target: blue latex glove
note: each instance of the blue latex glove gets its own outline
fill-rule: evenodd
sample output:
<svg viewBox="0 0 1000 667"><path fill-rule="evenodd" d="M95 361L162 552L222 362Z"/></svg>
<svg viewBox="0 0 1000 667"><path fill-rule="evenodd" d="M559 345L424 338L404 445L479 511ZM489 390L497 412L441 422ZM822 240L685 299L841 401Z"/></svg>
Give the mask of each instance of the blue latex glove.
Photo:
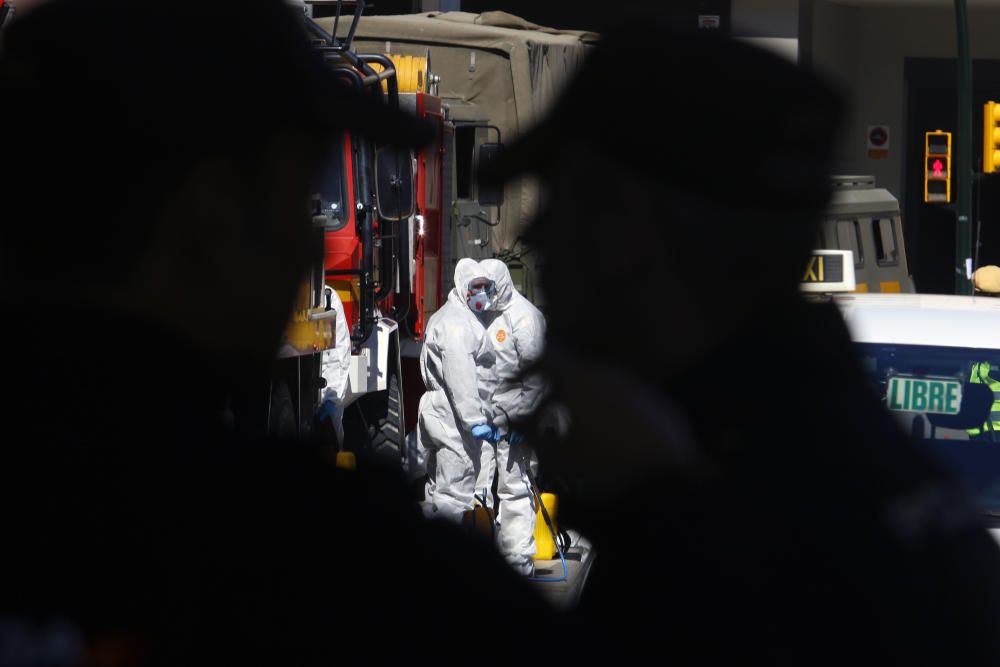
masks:
<svg viewBox="0 0 1000 667"><path fill-rule="evenodd" d="M337 405L335 401L331 399L326 399L321 404L317 412L317 420L321 422L324 420L329 420L332 422L335 418L337 409Z"/></svg>
<svg viewBox="0 0 1000 667"><path fill-rule="evenodd" d="M472 426L471 433L476 439L489 439L492 435L494 429L491 425L485 423Z"/></svg>
<svg viewBox="0 0 1000 667"><path fill-rule="evenodd" d="M472 427L471 432L475 438L495 442L500 438L496 428L489 424L484 423Z"/></svg>

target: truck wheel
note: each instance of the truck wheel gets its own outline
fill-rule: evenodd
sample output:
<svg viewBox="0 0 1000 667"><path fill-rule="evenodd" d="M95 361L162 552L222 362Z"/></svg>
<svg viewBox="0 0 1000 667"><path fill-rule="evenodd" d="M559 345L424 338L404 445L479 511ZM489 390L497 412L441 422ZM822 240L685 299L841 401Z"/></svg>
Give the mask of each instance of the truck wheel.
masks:
<svg viewBox="0 0 1000 667"><path fill-rule="evenodd" d="M365 398L364 412L368 428L368 436L369 446L367 454L377 462L398 466L402 465L404 446L403 430L401 416L402 396L398 374L393 370L388 379L387 390L373 394Z"/></svg>
<svg viewBox="0 0 1000 667"><path fill-rule="evenodd" d="M267 424L267 431L268 435L284 438L293 438L297 436L296 419L295 409L287 383L280 381L272 384L271 388L269 410L269 416Z"/></svg>

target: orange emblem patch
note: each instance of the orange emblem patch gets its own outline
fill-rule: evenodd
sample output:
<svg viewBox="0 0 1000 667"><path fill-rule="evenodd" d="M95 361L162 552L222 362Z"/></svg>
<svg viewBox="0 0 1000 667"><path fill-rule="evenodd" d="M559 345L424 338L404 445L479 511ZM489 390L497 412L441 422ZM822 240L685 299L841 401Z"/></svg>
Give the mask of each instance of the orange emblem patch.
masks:
<svg viewBox="0 0 1000 667"><path fill-rule="evenodd" d="M499 343L503 343L505 340L507 336L505 330L501 329L497 331L496 335L496 339Z"/></svg>

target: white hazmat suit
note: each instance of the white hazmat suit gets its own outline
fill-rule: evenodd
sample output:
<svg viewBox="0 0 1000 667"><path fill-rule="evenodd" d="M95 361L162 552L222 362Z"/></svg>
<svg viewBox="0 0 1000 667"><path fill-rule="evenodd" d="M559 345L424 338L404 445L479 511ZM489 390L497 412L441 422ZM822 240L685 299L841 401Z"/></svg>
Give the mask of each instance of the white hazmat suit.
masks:
<svg viewBox="0 0 1000 667"><path fill-rule="evenodd" d="M329 296L331 306L335 311L335 343L333 348L323 352L321 358L321 374L327 385L322 389L320 398L321 414L326 414L322 407L327 401L332 402L332 409L328 409L329 417L332 421L339 442L342 446L344 441L343 420L343 405L348 389L351 358L351 348L350 333L342 301L335 290L328 286L324 290L325 295Z"/></svg>
<svg viewBox="0 0 1000 667"><path fill-rule="evenodd" d="M475 260L466 258L458 262L455 273L455 286L444 305L429 319L420 358L421 371L426 390L420 401L418 421L418 447L426 451L427 481L424 508L426 514L461 521L463 511L473 508L480 463L480 441L471 434L472 427L490 422L492 417L489 407L493 383L491 379L495 355L483 325L469 308L466 298L469 282L487 274Z"/></svg>
<svg viewBox="0 0 1000 667"><path fill-rule="evenodd" d="M495 446L496 460L492 461L493 447L483 447L480 467L484 473L495 468L497 475L497 495L499 502L499 545L508 562L524 574L533 574L533 556L536 551L534 537L536 510L524 467L535 463L531 448L522 441L510 445L510 423L525 419L535 411L544 394L544 383L538 374L522 376L523 371L540 358L544 347L545 319L541 312L515 289L507 266L499 260L485 259L480 262L488 277L495 283L496 295L489 311L483 320L496 355L495 372L497 383L492 400L493 424L504 437ZM478 485L488 484L481 477Z"/></svg>

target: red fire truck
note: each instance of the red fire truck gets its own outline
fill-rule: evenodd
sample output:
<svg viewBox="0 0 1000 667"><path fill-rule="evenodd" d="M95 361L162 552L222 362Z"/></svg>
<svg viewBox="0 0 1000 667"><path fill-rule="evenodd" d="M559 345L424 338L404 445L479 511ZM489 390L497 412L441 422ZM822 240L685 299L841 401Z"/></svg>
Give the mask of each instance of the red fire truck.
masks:
<svg viewBox="0 0 1000 667"><path fill-rule="evenodd" d="M454 131L433 89L435 82L425 58L355 53L351 48L352 31L365 5L358 1L346 37L337 37L306 16L306 26L315 46L335 73L351 85L436 125L437 133L433 144L415 153L377 144L349 131L340 136L316 190L314 218L318 232L323 234L323 280L312 279L309 288L305 287L278 364L268 382L268 431L304 435L311 430L324 382L320 375L321 354L330 347L331 312L319 288L323 283L337 292L350 330L351 362L344 402L346 441L361 454L403 462L406 434L415 425L417 401L423 390L417 359L427 319L443 302L450 288L451 268L441 260L448 247L443 226L447 204L446 165ZM499 150L498 142L477 146L479 159L488 159ZM499 205L499 193L482 192L483 204Z"/></svg>
<svg viewBox="0 0 1000 667"><path fill-rule="evenodd" d="M399 279L401 269L410 266L407 222L413 212L413 156L410 151L374 144L368 138L345 131L330 148L328 162L315 188L313 218L318 256L310 276L304 281L279 353L265 385L250 387L241 395L233 397L234 423L239 428L289 436L311 434L324 383L322 372L323 355L334 347L336 315L327 289L334 288L342 299L349 329L352 358L347 406L357 403L357 418L366 429L367 449L387 449L398 457L403 443L398 321L406 321L412 303L410 281ZM306 28L315 46L334 73L346 83L395 107L400 103L392 61L377 54L362 56L350 51L350 40L335 39L305 15ZM357 3L354 20L361 14L363 3ZM262 421L260 407L266 407Z"/></svg>

